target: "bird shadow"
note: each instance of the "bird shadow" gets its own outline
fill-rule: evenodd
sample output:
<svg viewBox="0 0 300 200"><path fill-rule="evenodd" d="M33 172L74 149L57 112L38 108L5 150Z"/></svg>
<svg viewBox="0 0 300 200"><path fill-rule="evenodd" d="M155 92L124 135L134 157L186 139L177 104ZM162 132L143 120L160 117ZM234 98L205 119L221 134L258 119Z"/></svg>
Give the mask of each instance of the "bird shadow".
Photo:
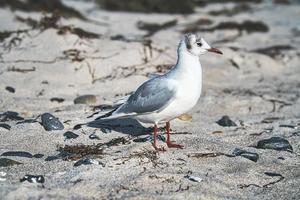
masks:
<svg viewBox="0 0 300 200"><path fill-rule="evenodd" d="M87 124L88 127L97 128L107 132L112 130L120 133L127 134L133 136L149 135L152 131L152 127L145 127L140 123L137 120L129 118L124 118L124 119L104 120L95 120L88 123Z"/></svg>

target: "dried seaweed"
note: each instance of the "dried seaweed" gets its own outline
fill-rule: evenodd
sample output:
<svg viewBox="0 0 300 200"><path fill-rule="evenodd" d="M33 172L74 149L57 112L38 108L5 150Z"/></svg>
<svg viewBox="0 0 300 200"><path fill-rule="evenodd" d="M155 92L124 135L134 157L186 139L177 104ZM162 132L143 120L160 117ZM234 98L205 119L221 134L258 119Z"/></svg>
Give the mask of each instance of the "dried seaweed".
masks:
<svg viewBox="0 0 300 200"><path fill-rule="evenodd" d="M141 21L138 21L137 23L137 27L141 30L145 30L149 32L143 37L149 37L156 33L157 32L161 30L166 29L170 27L175 26L177 24L177 20L176 19L174 20L168 21L164 23L160 24L154 23L149 23Z"/></svg>
<svg viewBox="0 0 300 200"><path fill-rule="evenodd" d="M154 13L172 13L189 14L194 12L194 7L195 3L194 0L176 1L178 0L97 0L96 2L99 4L101 8L112 11L122 11L133 12Z"/></svg>
<svg viewBox="0 0 300 200"><path fill-rule="evenodd" d="M12 0L1 0L0 3L0 7L10 7L10 9L15 10L19 10L27 12L42 12L51 13L55 12L59 14L61 16L68 18L72 17L77 18L84 20L85 20L85 18L81 13L74 9L70 7L68 7L61 2L61 0L53 0L49 1L41 0L26 0L22 1L18 0L10 1Z"/></svg>
<svg viewBox="0 0 300 200"><path fill-rule="evenodd" d="M269 30L268 26L264 23L260 21L253 21L247 20L241 23L233 22L234 21L222 22L220 23L215 26L208 28L199 28L199 31L205 31L209 32L217 30L222 30L235 29L239 31L239 32L246 31L247 33L260 32L268 32Z"/></svg>
<svg viewBox="0 0 300 200"><path fill-rule="evenodd" d="M273 58L276 58L277 56L282 54L282 51L294 50L295 48L293 46L289 45L276 45L268 47L264 48L261 48L253 50L251 51L254 52L264 54L269 56Z"/></svg>
<svg viewBox="0 0 300 200"><path fill-rule="evenodd" d="M227 154L220 152L213 152L211 153L196 153L188 154L188 157L199 158L207 158L216 157L223 156L232 157L236 157L233 155Z"/></svg>
<svg viewBox="0 0 300 200"><path fill-rule="evenodd" d="M284 178L284 176L280 175L282 174L271 172L265 172L264 174L268 176L275 177L279 177L279 179L268 183L261 186L256 184L239 184L238 187L242 189L245 188L252 186L262 188L266 188L270 187L270 186L275 184L283 180Z"/></svg>
<svg viewBox="0 0 300 200"><path fill-rule="evenodd" d="M219 15L223 15L230 16L237 15L237 14L246 12L252 9L251 8L248 4L237 4L237 5L230 9L225 9L227 8L220 10L214 10L209 12L210 15L218 16Z"/></svg>
<svg viewBox="0 0 300 200"><path fill-rule="evenodd" d="M13 66L14 67L8 67L7 70L9 72L18 72L23 73L32 72L36 70L36 68L34 67L26 69L17 68Z"/></svg>

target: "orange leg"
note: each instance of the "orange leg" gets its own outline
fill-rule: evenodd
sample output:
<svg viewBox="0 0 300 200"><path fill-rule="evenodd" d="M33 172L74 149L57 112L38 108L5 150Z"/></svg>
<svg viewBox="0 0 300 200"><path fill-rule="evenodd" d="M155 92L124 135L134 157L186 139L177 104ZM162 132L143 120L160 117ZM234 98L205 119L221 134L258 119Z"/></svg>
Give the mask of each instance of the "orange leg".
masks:
<svg viewBox="0 0 300 200"><path fill-rule="evenodd" d="M160 151L166 151L164 147L157 147L157 133L158 129L156 123L154 126L154 135L153 148L154 146L155 150Z"/></svg>
<svg viewBox="0 0 300 200"><path fill-rule="evenodd" d="M166 141L168 147L171 148L179 148L181 149L185 146L177 144L171 142L170 135L170 122L166 122L167 139L167 143Z"/></svg>

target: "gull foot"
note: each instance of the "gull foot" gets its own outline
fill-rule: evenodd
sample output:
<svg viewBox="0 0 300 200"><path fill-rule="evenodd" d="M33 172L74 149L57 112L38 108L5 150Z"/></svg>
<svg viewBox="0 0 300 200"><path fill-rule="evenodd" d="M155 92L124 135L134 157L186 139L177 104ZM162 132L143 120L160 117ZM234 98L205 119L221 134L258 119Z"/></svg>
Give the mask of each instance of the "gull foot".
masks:
<svg viewBox="0 0 300 200"><path fill-rule="evenodd" d="M169 148L177 148L181 149L185 146L178 144L176 144L171 142L167 142L168 149Z"/></svg>

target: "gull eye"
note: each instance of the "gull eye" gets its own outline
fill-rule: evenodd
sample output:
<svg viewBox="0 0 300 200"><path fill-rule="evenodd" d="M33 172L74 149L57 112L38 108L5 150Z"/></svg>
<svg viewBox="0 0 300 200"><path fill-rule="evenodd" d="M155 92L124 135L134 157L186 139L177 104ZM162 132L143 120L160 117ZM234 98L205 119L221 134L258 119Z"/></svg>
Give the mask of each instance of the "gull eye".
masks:
<svg viewBox="0 0 300 200"><path fill-rule="evenodd" d="M201 47L202 45L202 43L201 42L197 42L197 46Z"/></svg>

